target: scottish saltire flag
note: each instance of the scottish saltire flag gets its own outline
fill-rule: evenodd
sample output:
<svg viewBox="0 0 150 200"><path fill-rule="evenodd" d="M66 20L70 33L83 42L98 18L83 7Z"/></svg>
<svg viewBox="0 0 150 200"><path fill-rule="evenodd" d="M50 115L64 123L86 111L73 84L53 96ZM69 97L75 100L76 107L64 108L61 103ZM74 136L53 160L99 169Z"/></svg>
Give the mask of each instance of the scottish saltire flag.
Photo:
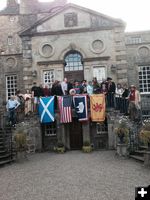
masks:
<svg viewBox="0 0 150 200"><path fill-rule="evenodd" d="M55 118L54 120L54 96L50 96L52 97L44 97L40 98L39 110L40 118L41 123L47 123L54 122Z"/></svg>
<svg viewBox="0 0 150 200"><path fill-rule="evenodd" d="M59 96L58 98L58 102L60 114L60 123L68 123L72 122L72 112L71 108L72 102L72 96Z"/></svg>
<svg viewBox="0 0 150 200"><path fill-rule="evenodd" d="M93 94L95 95L90 95L90 104L91 116L91 120L97 122L101 122L105 121L105 108L106 110L105 101L105 95L103 94Z"/></svg>
<svg viewBox="0 0 150 200"><path fill-rule="evenodd" d="M83 121L88 120L88 116L87 101L87 96L85 95L79 95L77 96L73 96L73 101L76 113L78 117L79 122L80 121Z"/></svg>

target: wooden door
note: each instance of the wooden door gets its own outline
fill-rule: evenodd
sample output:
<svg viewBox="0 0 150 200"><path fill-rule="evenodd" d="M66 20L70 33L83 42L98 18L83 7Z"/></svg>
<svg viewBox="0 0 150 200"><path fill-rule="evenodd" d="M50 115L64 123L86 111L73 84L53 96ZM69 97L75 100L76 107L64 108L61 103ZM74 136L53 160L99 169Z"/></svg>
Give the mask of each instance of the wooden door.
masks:
<svg viewBox="0 0 150 200"><path fill-rule="evenodd" d="M80 149L82 148L83 144L83 139L82 130L82 126L81 122L79 122L77 118L74 118L72 123L70 125L70 148L75 150Z"/></svg>

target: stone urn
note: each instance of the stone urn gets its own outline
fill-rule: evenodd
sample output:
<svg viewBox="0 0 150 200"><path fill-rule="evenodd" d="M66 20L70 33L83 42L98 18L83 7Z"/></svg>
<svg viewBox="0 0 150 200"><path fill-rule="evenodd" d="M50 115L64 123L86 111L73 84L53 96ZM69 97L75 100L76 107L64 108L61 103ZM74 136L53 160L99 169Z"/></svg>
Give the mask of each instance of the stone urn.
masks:
<svg viewBox="0 0 150 200"><path fill-rule="evenodd" d="M118 143L117 146L117 155L125 157L129 156L128 155L128 145L124 143L120 144L122 143Z"/></svg>
<svg viewBox="0 0 150 200"><path fill-rule="evenodd" d="M140 132L139 136L140 140L146 144L147 144L148 147L144 154L144 166L149 167L150 167L150 121L146 121L143 126Z"/></svg>
<svg viewBox="0 0 150 200"><path fill-rule="evenodd" d="M84 153L88 153L92 152L92 148L90 142L89 141L85 141L83 144L82 150Z"/></svg>
<svg viewBox="0 0 150 200"><path fill-rule="evenodd" d="M146 152L145 150L144 157L144 166L149 167L150 167L150 143L148 143L148 148Z"/></svg>

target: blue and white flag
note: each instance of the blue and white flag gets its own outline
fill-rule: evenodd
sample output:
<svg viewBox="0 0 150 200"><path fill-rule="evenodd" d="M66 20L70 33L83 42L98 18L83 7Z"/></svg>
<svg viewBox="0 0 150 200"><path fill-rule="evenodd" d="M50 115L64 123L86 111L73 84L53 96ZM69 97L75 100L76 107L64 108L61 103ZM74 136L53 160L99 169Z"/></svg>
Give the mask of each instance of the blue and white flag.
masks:
<svg viewBox="0 0 150 200"><path fill-rule="evenodd" d="M73 96L73 100L76 113L78 117L79 122L80 121L83 121L88 120L88 116L87 103L87 96L85 95L79 95L77 96Z"/></svg>
<svg viewBox="0 0 150 200"><path fill-rule="evenodd" d="M55 118L54 120L54 96L50 96L52 97L44 97L40 98L39 110L40 118L41 123L47 123L54 122Z"/></svg>

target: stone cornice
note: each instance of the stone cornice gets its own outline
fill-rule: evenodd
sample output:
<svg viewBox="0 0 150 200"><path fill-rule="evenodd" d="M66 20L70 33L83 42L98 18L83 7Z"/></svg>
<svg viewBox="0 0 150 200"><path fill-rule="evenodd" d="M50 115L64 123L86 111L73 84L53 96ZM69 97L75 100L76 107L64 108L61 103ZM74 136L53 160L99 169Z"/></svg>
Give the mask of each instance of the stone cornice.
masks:
<svg viewBox="0 0 150 200"><path fill-rule="evenodd" d="M45 61L41 61L37 62L37 64L42 65L57 64L64 64L64 60L49 60ZM99 61L105 60L109 60L111 58L109 56L106 56L102 57L98 57L84 58L83 61L84 62Z"/></svg>
<svg viewBox="0 0 150 200"><path fill-rule="evenodd" d="M28 36L32 37L39 36L55 35L66 34L81 33L88 32L92 32L104 30L111 30L115 27L99 27L97 28L86 28L72 29L68 29L55 31L41 32L29 33L25 33L20 35L21 37Z"/></svg>

